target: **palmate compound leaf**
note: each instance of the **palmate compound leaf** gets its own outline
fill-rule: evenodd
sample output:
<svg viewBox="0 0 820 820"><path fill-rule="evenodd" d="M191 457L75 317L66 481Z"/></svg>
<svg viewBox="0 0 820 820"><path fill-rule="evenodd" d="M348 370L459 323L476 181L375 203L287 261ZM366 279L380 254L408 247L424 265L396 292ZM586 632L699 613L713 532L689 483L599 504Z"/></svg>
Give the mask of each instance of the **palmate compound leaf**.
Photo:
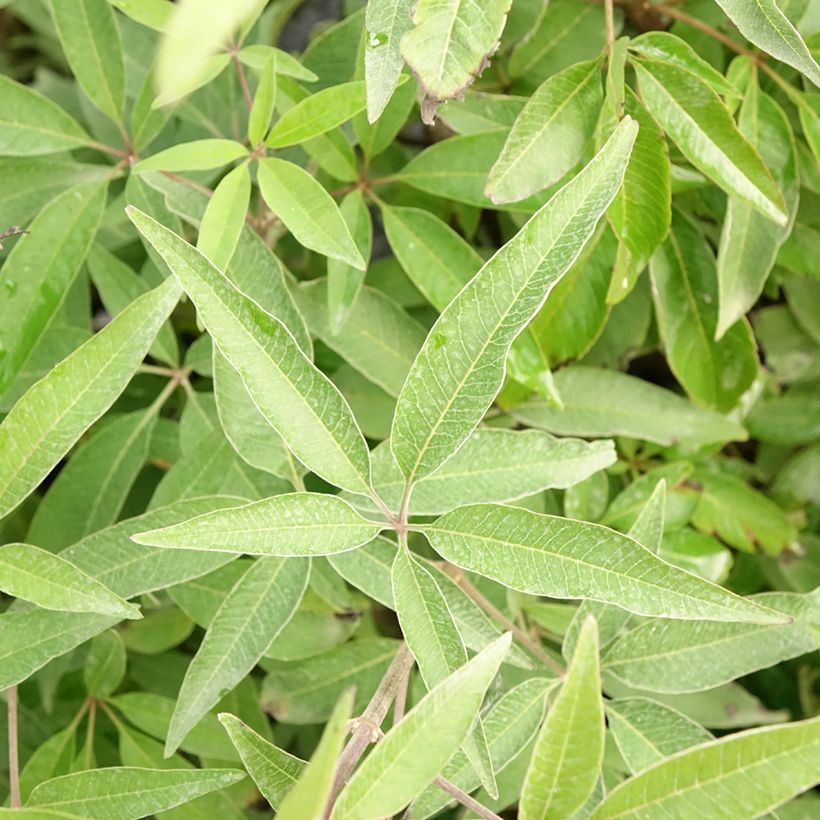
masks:
<svg viewBox="0 0 820 820"><path fill-rule="evenodd" d="M665 816L670 817L706 817L724 820L742 820L760 817L820 781L820 717L784 725L748 730L697 746L667 758L616 787L593 812L592 820Z"/></svg>
<svg viewBox="0 0 820 820"><path fill-rule="evenodd" d="M309 561L266 557L255 561L229 592L213 619L200 646L185 675L166 739L165 750L166 757L175 752L188 733L220 699L250 673L270 644L292 617L305 591L309 575Z"/></svg>
<svg viewBox="0 0 820 820"><path fill-rule="evenodd" d="M25 393L0 425L0 517L8 513L27 497L80 437L113 403L129 381L151 346L160 328L176 304L181 290L176 282L169 280L162 285L137 299L117 316L102 330L82 345Z"/></svg>
<svg viewBox="0 0 820 820"><path fill-rule="evenodd" d="M369 494L370 470L368 448L349 407L339 391L306 357L284 325L238 289L202 255L181 238L140 211L129 207L129 216L140 231L162 256L193 300L205 325L221 352L240 375L258 408L299 460L316 473L337 486L361 494Z"/></svg>
<svg viewBox="0 0 820 820"><path fill-rule="evenodd" d="M459 96L483 70L489 57L496 50L512 0L488 0L478 3L468 0L419 0L413 10L414 27L403 35L400 46L402 55L417 77L424 94L421 107L423 121L431 124L437 106L442 102Z"/></svg>
<svg viewBox="0 0 820 820"><path fill-rule="evenodd" d="M430 332L409 373L398 400L391 433L391 448L409 484L433 471L455 453L478 424L503 383L506 356L513 341L542 305L550 290L577 257L618 189L637 130L634 121L625 119L595 158L530 219L517 235L490 259L441 315Z"/></svg>
<svg viewBox="0 0 820 820"><path fill-rule="evenodd" d="M433 689L390 730L355 772L340 795L332 816L334 820L367 820L396 813L423 791L442 770L464 740L478 713L485 694L510 647L511 634L505 633Z"/></svg>
<svg viewBox="0 0 820 820"><path fill-rule="evenodd" d="M7 594L26 600L46 609L73 612L86 612L130 618L141 618L138 608L128 603L67 560L43 549L27 544L17 543L3 545L0 549L0 589Z"/></svg>
<svg viewBox="0 0 820 820"><path fill-rule="evenodd" d="M713 620L769 624L788 623L789 617L760 606L667 563L627 536L599 525L535 513L524 509L492 504L478 504L460 508L421 528L437 553L458 566L490 578L518 591L558 598L586 598L613 604L637 614L689 620Z"/></svg>
<svg viewBox="0 0 820 820"><path fill-rule="evenodd" d="M148 769L129 767L111 767L78 772L49 780L35 787L26 806L63 812L89 818L105 818L109 820L135 820L185 803L201 795L227 787L243 778L244 772L232 769Z"/></svg>
<svg viewBox="0 0 820 820"><path fill-rule="evenodd" d="M132 538L136 543L163 548L231 552L266 556L301 557L332 554L354 549L372 540L382 528L380 524L367 521L346 502L335 495L302 492L275 496L240 507L211 512L166 528L139 533Z"/></svg>
<svg viewBox="0 0 820 820"><path fill-rule="evenodd" d="M581 629L577 646L565 678L537 738L524 783L519 809L522 820L571 817L583 806L598 781L604 750L604 709L601 689L597 624L593 617L588 617Z"/></svg>

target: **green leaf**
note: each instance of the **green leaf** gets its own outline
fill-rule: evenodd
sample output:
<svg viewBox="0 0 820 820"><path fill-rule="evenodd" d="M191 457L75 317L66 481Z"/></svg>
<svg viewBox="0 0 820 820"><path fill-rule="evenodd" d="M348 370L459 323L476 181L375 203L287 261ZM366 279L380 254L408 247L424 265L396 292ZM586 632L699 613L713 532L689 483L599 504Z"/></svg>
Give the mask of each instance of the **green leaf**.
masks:
<svg viewBox="0 0 820 820"><path fill-rule="evenodd" d="M133 169L136 174L151 171L194 171L218 168L247 156L247 148L234 140L213 138L197 140L172 146L138 162Z"/></svg>
<svg viewBox="0 0 820 820"><path fill-rule="evenodd" d="M599 61L577 63L546 80L532 95L515 121L500 155L488 177L485 194L495 202L502 203L520 200L557 182L583 158L584 150L594 131L602 101L602 93Z"/></svg>
<svg viewBox="0 0 820 820"><path fill-rule="evenodd" d="M329 318L329 329L332 335L338 334L345 322L359 295L364 276L362 271L336 259L328 258L327 267L328 288L327 293L327 307ZM373 239L373 229L372 222L363 193L360 189L356 189L345 196L340 205L340 210L361 255L366 262L370 259Z"/></svg>
<svg viewBox="0 0 820 820"><path fill-rule="evenodd" d="M366 444L344 399L335 387L306 358L291 335L281 323L237 289L199 253L179 237L139 211L130 210L129 215L142 233L164 257L195 303L206 326L230 364L239 372L251 396L269 423L284 439L295 455L308 467L338 486L355 492L367 494L369 490L369 457Z"/></svg>
<svg viewBox="0 0 820 820"><path fill-rule="evenodd" d="M365 19L364 63L368 122L373 123L379 119L397 87L404 63L400 48L401 37L413 26L413 0L375 0L366 6Z"/></svg>
<svg viewBox="0 0 820 820"><path fill-rule="evenodd" d="M547 489L565 489L612 465L616 459L613 443L608 441L587 442L570 438L559 439L534 429L517 431L487 428L479 428L465 442L462 447L435 472L416 483L410 503L410 513L414 515L436 515L469 503L514 501ZM373 484L381 498L393 509L398 509L405 481L386 443L373 450Z"/></svg>
<svg viewBox="0 0 820 820"><path fill-rule="evenodd" d="M259 161L258 180L261 194L267 204L280 219L300 244L323 255L337 259L359 270L364 270L366 265L336 204L324 188L306 171L293 163L279 159L267 158Z"/></svg>
<svg viewBox="0 0 820 820"><path fill-rule="evenodd" d="M607 701L606 708L608 727L616 744L632 774L636 774L672 755L694 746L710 741L713 737L708 731L676 710L646 698L619 698Z"/></svg>
<svg viewBox="0 0 820 820"><path fill-rule="evenodd" d="M254 562L231 590L217 612L196 655L188 668L182 685L166 739L165 751L166 757L175 751L188 733L217 702L253 669L271 642L291 618L303 595L308 579L308 562L267 557Z"/></svg>
<svg viewBox="0 0 820 820"><path fill-rule="evenodd" d="M391 446L398 463L410 482L432 472L457 450L480 421L502 384L506 354L515 338L541 306L550 289L578 256L620 183L636 131L634 123L626 120L594 160L556 195L481 270L437 320L410 371L398 400L391 436Z"/></svg>
<svg viewBox="0 0 820 820"><path fill-rule="evenodd" d="M79 772L50 780L36 787L30 796L28 805L61 811L91 818L104 816L110 820L134 820L187 802L199 796L231 785L244 778L244 773L230 769L205 769L159 770L125 767L113 767Z"/></svg>
<svg viewBox="0 0 820 820"><path fill-rule="evenodd" d="M54 102L33 89L16 82L5 75L0 75L0 156L30 156L56 153L81 147L93 143L92 139L75 120Z"/></svg>
<svg viewBox="0 0 820 820"><path fill-rule="evenodd" d="M160 328L179 298L178 285L168 282L136 300L101 331L79 348L26 392L0 426L0 517L9 512L28 496L93 422L107 410L124 388L143 359Z"/></svg>
<svg viewBox="0 0 820 820"><path fill-rule="evenodd" d="M231 552L271 556L305 556L331 554L354 549L371 540L380 532L381 525L367 521L348 504L337 496L303 492L276 496L236 508L215 511L162 529L139 533L132 538L137 543L165 548Z"/></svg>
<svg viewBox="0 0 820 820"><path fill-rule="evenodd" d="M794 623L771 626L706 622L651 621L639 626L617 640L604 656L604 668L628 684L652 691L671 692L688 692L711 688L800 655L815 651L817 647L810 625L820 622L820 606L816 596L802 596L792 593L766 593L746 599L794 617Z"/></svg>
<svg viewBox="0 0 820 820"><path fill-rule="evenodd" d="M299 777L306 765L303 761L274 746L233 715L222 713L218 717L240 755L243 763L260 792L273 808L277 810L285 796Z"/></svg>
<svg viewBox="0 0 820 820"><path fill-rule="evenodd" d="M104 0L50 0L49 4L60 41L70 67L80 86L96 106L113 121L121 124L125 92L125 74L122 45L110 4Z"/></svg>
<svg viewBox="0 0 820 820"><path fill-rule="evenodd" d="M787 217L782 194L755 150L738 130L727 109L712 89L690 72L676 65L651 59L644 59L633 63L639 80L641 97L649 111L693 165L729 193L747 202L777 224L786 225Z"/></svg>
<svg viewBox="0 0 820 820"><path fill-rule="evenodd" d="M4 293L0 308L0 393L4 392L29 359L35 346L53 320L77 275L93 241L105 207L107 192L107 183L91 183L69 189L46 205L31 224L29 234L12 249L2 269Z"/></svg>
<svg viewBox="0 0 820 820"><path fill-rule="evenodd" d="M381 292L366 286L361 288L355 302L348 312L342 332L334 333L328 310L331 281L323 279L315 282L306 283L294 292L310 329L321 341L340 355L353 367L392 396L398 395L407 374L425 338L424 328L387 296Z"/></svg>
<svg viewBox="0 0 820 820"><path fill-rule="evenodd" d="M718 273L715 259L707 242L690 220L676 211L673 215L672 228L667 239L652 259L650 268L657 316L668 362L677 379L696 402L721 412L730 411L757 377L758 367L755 341L747 321L738 322L716 342L718 311Z"/></svg>
<svg viewBox="0 0 820 820"><path fill-rule="evenodd" d="M432 574L404 547L400 547L393 562L392 573L393 598L403 636L415 658L427 689L431 690L468 661L468 656L445 600ZM481 783L496 798L498 794L481 717L477 717L474 726L464 742L464 751L474 770L478 773Z"/></svg>
<svg viewBox="0 0 820 820"><path fill-rule="evenodd" d="M340 795L333 813L334 820L360 820L397 813L425 788L441 771L464 740L479 710L485 694L509 648L511 636L507 632L433 689L397 724L385 736L355 772Z"/></svg>
<svg viewBox="0 0 820 820"><path fill-rule="evenodd" d="M352 712L354 691L348 688L339 700L326 725L316 750L295 784L288 792L277 811L277 816L283 820L302 820L302 818L320 816L330 795L336 762L342 750Z"/></svg>
<svg viewBox="0 0 820 820"><path fill-rule="evenodd" d="M247 164L243 163L225 176L216 187L202 218L197 243L198 250L212 262L218 269L223 271L227 269L245 223L245 218L251 194L251 182Z"/></svg>
<svg viewBox="0 0 820 820"><path fill-rule="evenodd" d="M319 91L303 99L285 113L275 124L265 139L265 144L272 148L281 148L301 143L334 129L365 109L365 89L363 81L356 81L337 85Z"/></svg>
<svg viewBox="0 0 820 820"><path fill-rule="evenodd" d="M268 131L274 111L277 89L277 82L276 75L278 68L276 50L272 50L262 67L259 81L248 120L248 139L251 146L256 146L261 143Z"/></svg>
<svg viewBox="0 0 820 820"><path fill-rule="evenodd" d="M638 614L693 620L703 619L768 624L786 622L786 618L676 568L659 559L631 538L599 525L535 513L525 509L488 504L477 504L451 511L423 529L432 546L441 556L464 569L476 572L522 592L559 598L587 598L613 604Z"/></svg>
<svg viewBox="0 0 820 820"><path fill-rule="evenodd" d="M576 365L560 370L554 378L564 406L560 409L549 405L543 398L535 397L509 409L513 416L521 422L560 435L600 437L621 435L665 445L681 444L690 446L746 439L746 433L740 425L716 413L699 408L677 395L654 384L620 372Z"/></svg>
<svg viewBox="0 0 820 820"><path fill-rule="evenodd" d="M318 78L316 74L303 66L295 56L284 50L267 45L258 43L243 47L237 55L241 63L259 72L263 71L269 58L274 56L276 74L289 77L307 82L316 82Z"/></svg>
<svg viewBox="0 0 820 820"><path fill-rule="evenodd" d="M647 812L663 812L669 815L684 814L688 816L713 815L716 804L725 818L752 818L765 814L793 796L815 785L818 779L816 762L820 753L820 718L785 725L745 731L701 745L673 756L640 773L614 789L592 814L593 820L618 817L638 817Z"/></svg>
<svg viewBox="0 0 820 820"><path fill-rule="evenodd" d="M603 759L605 730L603 701L601 697L597 625L591 616L584 622L570 667L537 738L523 787L520 804L521 820L552 817L570 817L583 806L592 792L598 779Z"/></svg>
<svg viewBox="0 0 820 820"><path fill-rule="evenodd" d="M89 695L96 698L107 698L116 690L123 680L126 669L126 649L119 632L112 630L108 630L92 638L83 671L83 677L86 689Z"/></svg>
<svg viewBox="0 0 820 820"><path fill-rule="evenodd" d="M820 68L795 28L774 0L717 0L718 4L746 38L761 49L803 73L816 86L820 86Z"/></svg>
<svg viewBox="0 0 820 820"><path fill-rule="evenodd" d="M760 295L777 257L778 251L790 233L789 228L775 225L745 202L730 196L718 252L719 313L716 334L718 340L752 307ZM795 144L788 118L772 98L758 90L755 78L748 85L739 120L739 129L757 149L783 191L789 214L793 216L797 205L798 187Z"/></svg>
<svg viewBox="0 0 820 820"><path fill-rule="evenodd" d="M480 5L460 0L419 0L413 9L413 27L402 36L400 45L401 53L419 81L424 95L421 105L423 121L432 123L436 108L442 102L460 96L481 72L497 47L510 5L509 0L490 0Z"/></svg>
<svg viewBox="0 0 820 820"><path fill-rule="evenodd" d="M97 581L61 557L35 546L19 543L0 546L0 589L7 594L26 600L46 609L73 612L87 612L129 618L141 617L138 609L123 600Z"/></svg>
<svg viewBox="0 0 820 820"><path fill-rule="evenodd" d="M160 32L166 29L171 18L174 8L172 0L109 0L110 3L129 17L142 25Z"/></svg>

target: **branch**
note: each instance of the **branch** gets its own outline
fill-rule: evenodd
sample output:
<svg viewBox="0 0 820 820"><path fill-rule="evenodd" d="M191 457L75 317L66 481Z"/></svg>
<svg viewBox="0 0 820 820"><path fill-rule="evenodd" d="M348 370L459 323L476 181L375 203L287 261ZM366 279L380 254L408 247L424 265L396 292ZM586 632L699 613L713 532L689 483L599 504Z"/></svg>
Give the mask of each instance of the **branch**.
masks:
<svg viewBox="0 0 820 820"><path fill-rule="evenodd" d="M439 775L433 782L436 786L455 799L463 805L485 820L503 820L500 816L489 809L454 784Z"/></svg>
<svg viewBox="0 0 820 820"><path fill-rule="evenodd" d="M606 31L606 43L607 51L611 51L615 40L614 7L613 0L604 0L605 23Z"/></svg>

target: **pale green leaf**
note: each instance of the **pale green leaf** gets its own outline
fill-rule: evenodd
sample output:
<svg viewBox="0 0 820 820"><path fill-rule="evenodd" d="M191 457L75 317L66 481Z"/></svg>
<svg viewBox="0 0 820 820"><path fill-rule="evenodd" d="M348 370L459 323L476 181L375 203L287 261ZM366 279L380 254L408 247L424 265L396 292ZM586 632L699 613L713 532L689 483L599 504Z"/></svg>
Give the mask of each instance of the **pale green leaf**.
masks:
<svg viewBox="0 0 820 820"><path fill-rule="evenodd" d="M51 154L75 149L94 142L74 119L54 102L33 89L16 82L3 74L0 78L0 156L25 156Z"/></svg>
<svg viewBox="0 0 820 820"><path fill-rule="evenodd" d="M612 818L636 818L663 813L668 816L703 816L736 820L759 817L799 793L815 785L820 778L820 718L785 725L745 731L706 743L668 758L635 776L614 789L592 814L593 820Z"/></svg>
<svg viewBox="0 0 820 820"><path fill-rule="evenodd" d="M251 192L251 182L247 164L243 163L225 176L216 187L202 218L196 246L219 270L225 271L228 267L243 229Z"/></svg>
<svg viewBox="0 0 820 820"><path fill-rule="evenodd" d="M161 770L126 767L113 767L79 772L50 780L36 787L29 798L28 805L67 812L90 818L104 817L108 820L134 820L187 802L203 794L229 786L243 778L245 773L230 769L206 769Z"/></svg>
<svg viewBox="0 0 820 820"><path fill-rule="evenodd" d="M285 326L233 286L231 282L185 241L144 214L132 209L129 214L138 227L164 257L195 303L206 326L230 364L236 368L259 409L296 455L305 465L336 485L352 491L367 494L369 490L369 456L366 444L347 404L336 388L304 355Z"/></svg>
<svg viewBox="0 0 820 820"><path fill-rule="evenodd" d="M546 80L532 95L515 121L500 155L488 177L485 194L495 202L502 203L520 200L557 182L582 159L584 150L593 133L602 102L602 94L599 61L590 61L576 64Z"/></svg>
<svg viewBox="0 0 820 820"><path fill-rule="evenodd" d="M174 10L173 0L108 0L109 3L119 9L130 18L147 27L159 31L164 31L168 24Z"/></svg>
<svg viewBox="0 0 820 820"><path fill-rule="evenodd" d="M210 138L181 143L163 150L145 159L139 161L134 167L134 173L141 173L149 171L188 171L207 170L221 167L239 159L247 156L247 148L240 143L227 139Z"/></svg>
<svg viewBox="0 0 820 820"><path fill-rule="evenodd" d="M107 0L50 0L49 4L59 38L68 63L80 86L96 106L115 122L122 123L122 112L125 95L125 73L121 40L111 7Z"/></svg>
<svg viewBox="0 0 820 820"><path fill-rule="evenodd" d="M537 738L524 783L519 809L522 820L570 817L584 805L594 788L599 776L604 750L604 710L600 687L597 624L590 616L581 629L576 650L558 695L552 704Z"/></svg>
<svg viewBox="0 0 820 820"><path fill-rule="evenodd" d="M0 546L0 589L7 594L26 600L46 609L73 612L85 612L129 618L141 617L138 609L121 599L102 584L59 556L35 546L19 543Z"/></svg>
<svg viewBox="0 0 820 820"><path fill-rule="evenodd" d="M637 129L632 121L625 121L594 160L539 211L516 236L485 265L437 320L411 369L398 400L391 436L391 448L409 482L430 473L450 457L477 426L502 384L506 355L513 341L543 303L550 289L575 260L618 188Z"/></svg>
<svg viewBox="0 0 820 820"><path fill-rule="evenodd" d="M105 208L107 193L107 183L91 183L68 189L46 205L31 224L28 235L18 242L9 254L2 268L4 294L0 304L0 392L4 392L27 362L33 350L58 312L81 267L94 239Z"/></svg>
<svg viewBox="0 0 820 820"><path fill-rule="evenodd" d="M323 255L337 259L363 271L366 265L336 204L324 188L306 171L293 163L281 159L267 158L259 161L258 182L264 200L300 244Z"/></svg>
<svg viewBox="0 0 820 820"><path fill-rule="evenodd" d="M337 85L319 91L303 99L285 113L275 124L265 139L265 144L272 148L281 148L301 143L318 136L339 126L365 109L365 90L363 81L356 81Z"/></svg>
<svg viewBox="0 0 820 820"><path fill-rule="evenodd" d="M641 97L649 111L692 164L725 190L750 204L775 223L783 225L788 221L782 194L754 148L738 130L727 109L713 90L690 72L676 65L651 59L633 61L640 85Z"/></svg>
<svg viewBox="0 0 820 820"><path fill-rule="evenodd" d="M160 328L180 297L176 282L170 281L136 300L101 331L85 343L26 392L0 425L0 517L15 508L53 468L90 425L108 409L124 388L148 351Z"/></svg>
<svg viewBox="0 0 820 820"><path fill-rule="evenodd" d="M237 56L242 63L257 71L262 72L269 58L275 57L276 74L291 77L297 80L308 82L315 82L318 78L316 74L303 66L295 56L286 51L267 45L257 43L246 46L239 51Z"/></svg>
<svg viewBox="0 0 820 820"><path fill-rule="evenodd" d="M422 120L432 122L437 106L442 102L460 95L483 70L489 58L497 48L511 2L507 0L487 0L481 4L468 0L418 0L413 9L413 27L402 36L400 46L401 53L419 80L424 96L422 103Z"/></svg>
<svg viewBox="0 0 820 820"><path fill-rule="evenodd" d="M83 669L83 678L86 690L90 696L97 698L108 698L121 683L125 675L126 667L126 648L120 633L114 630L108 630L92 638Z"/></svg>
<svg viewBox="0 0 820 820"><path fill-rule="evenodd" d="M216 703L251 671L272 641L292 616L307 586L309 562L267 557L254 562L231 590L214 617L199 648L186 673L167 735L165 747L166 756L174 752L188 733Z"/></svg>
<svg viewBox="0 0 820 820"><path fill-rule="evenodd" d="M163 529L139 533L132 538L137 543L165 548L244 553L268 556L303 556L332 554L353 549L371 540L380 532L381 525L367 521L346 502L337 496L303 492L276 496L236 508L215 511Z"/></svg>
<svg viewBox="0 0 820 820"><path fill-rule="evenodd" d="M332 816L336 820L365 820L398 812L423 790L442 770L465 738L479 710L485 694L509 648L511 635L507 632L428 693L398 724L391 729L354 773L339 797Z"/></svg>
<svg viewBox="0 0 820 820"><path fill-rule="evenodd" d="M240 755L243 763L260 792L269 803L276 810L305 767L304 762L273 745L232 714L221 713L219 719Z"/></svg>
<svg viewBox="0 0 820 820"><path fill-rule="evenodd" d="M272 49L261 69L259 82L254 97L248 121L248 140L252 146L257 146L262 142L269 129L274 110L277 88L276 74L278 69L276 51Z"/></svg>
<svg viewBox="0 0 820 820"><path fill-rule="evenodd" d="M476 572L522 592L559 598L587 598L613 604L635 613L690 620L701 619L769 624L783 623L787 618L667 564L629 537L600 525L535 513L525 509L488 504L478 504L451 511L423 529L432 546L441 556L464 569Z"/></svg>
<svg viewBox="0 0 820 820"><path fill-rule="evenodd" d="M326 725L316 750L297 781L287 794L277 811L277 817L281 820L301 820L308 817L320 817L330 794L337 759L341 753L352 712L354 690L348 689L343 693Z"/></svg>

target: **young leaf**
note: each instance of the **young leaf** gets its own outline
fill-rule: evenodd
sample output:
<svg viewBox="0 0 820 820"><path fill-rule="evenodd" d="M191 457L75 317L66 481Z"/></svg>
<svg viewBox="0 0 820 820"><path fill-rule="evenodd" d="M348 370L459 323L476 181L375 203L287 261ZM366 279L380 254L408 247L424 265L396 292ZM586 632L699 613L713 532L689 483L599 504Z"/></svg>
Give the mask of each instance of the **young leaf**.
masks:
<svg viewBox="0 0 820 820"><path fill-rule="evenodd" d="M140 212L132 209L129 215L138 228L164 257L195 303L206 326L230 364L237 369L257 406L300 461L337 486L366 495L369 490L369 457L366 444L345 401L337 389L306 358L291 335L281 323L240 291L204 257L174 233Z"/></svg>
<svg viewBox="0 0 820 820"><path fill-rule="evenodd" d="M647 812L663 812L673 817L677 814L713 816L717 804L723 817L750 818L764 815L797 794L815 785L818 780L817 762L820 751L820 717L787 725L748 730L704 744L670 757L617 786L592 813L592 820L620 817L638 817Z"/></svg>
<svg viewBox="0 0 820 820"><path fill-rule="evenodd" d="M92 139L75 120L53 101L31 88L18 83L7 76L0 74L0 156L27 156L51 154L78 148L93 143Z"/></svg>
<svg viewBox="0 0 820 820"><path fill-rule="evenodd" d="M122 391L145 356L157 333L179 298L179 289L175 282L169 281L135 301L102 330L79 348L26 392L0 425L0 517L14 509L42 480L81 436L111 405Z"/></svg>
<svg viewBox="0 0 820 820"><path fill-rule="evenodd" d="M403 635L417 662L426 687L429 691L467 662L467 653L447 605L432 574L404 547L400 547L393 562L392 573L393 598ZM474 770L478 773L481 783L496 798L497 790L483 726L479 716L474 726L464 743L464 750Z"/></svg>
<svg viewBox="0 0 820 820"><path fill-rule="evenodd" d="M262 197L274 213L278 216L300 244L323 255L337 259L359 270L364 270L366 265L335 202L320 184L307 172L293 163L281 159L267 158L259 161L258 181Z"/></svg>
<svg viewBox="0 0 820 820"><path fill-rule="evenodd" d="M231 769L199 769L164 770L123 767L114 767L79 772L50 780L37 786L32 792L27 805L45 810L54 810L86 817L105 817L111 820L133 820L178 806L199 796L231 785L245 777L243 772Z"/></svg>
<svg viewBox="0 0 820 820"><path fill-rule="evenodd" d="M120 36L110 5L106 0L50 0L50 6L56 29L69 65L81 88L101 111L118 124L122 122L122 112L125 94L125 74Z"/></svg>
<svg viewBox="0 0 820 820"><path fill-rule="evenodd" d="M114 630L108 630L92 638L83 671L83 678L86 690L90 696L101 699L109 697L120 685L125 675L127 662L126 655L126 648L120 633Z"/></svg>
<svg viewBox="0 0 820 820"><path fill-rule="evenodd" d="M332 815L335 820L359 820L393 814L401 810L440 773L466 736L479 710L485 694L510 646L511 635L506 633L434 688L391 730L357 769L340 795Z"/></svg>
<svg viewBox="0 0 820 820"><path fill-rule="evenodd" d="M274 111L277 88L277 80L276 75L278 68L276 50L272 50L262 67L259 81L248 120L248 139L251 146L256 146L261 143L268 131Z"/></svg>
<svg viewBox="0 0 820 820"><path fill-rule="evenodd" d="M795 28L774 0L717 0L718 4L746 38L769 54L793 67L802 73L817 86L820 86L820 68Z"/></svg>
<svg viewBox="0 0 820 820"><path fill-rule="evenodd" d="M397 86L404 63L400 50L400 42L403 35L413 26L413 0L375 0L366 5L365 21L364 63L366 92L367 118L371 124L378 120L391 98Z"/></svg>
<svg viewBox="0 0 820 820"><path fill-rule="evenodd" d="M500 156L490 172L484 193L497 204L520 200L557 182L582 159L584 150L594 130L602 100L600 65L598 61L589 61L576 64L546 80L532 95L515 121Z"/></svg>
<svg viewBox="0 0 820 820"><path fill-rule="evenodd" d="M0 395L6 390L29 359L36 345L53 319L77 275L93 241L105 207L107 192L107 183L92 183L69 189L46 205L31 224L29 234L13 248L2 268L4 292L0 310Z"/></svg>
<svg viewBox="0 0 820 820"><path fill-rule="evenodd" d="M502 384L506 355L513 341L543 303L550 289L576 258L619 186L636 131L635 123L625 120L594 160L532 217L525 227L485 265L437 320L411 369L398 400L391 435L391 448L409 483L430 473L450 457L477 426Z"/></svg>
<svg viewBox="0 0 820 820"><path fill-rule="evenodd" d="M413 9L413 27L401 37L401 53L419 80L424 96L422 103L422 119L429 124L433 121L435 111L440 103L459 96L483 70L489 58L496 50L510 5L510 0L489 0L481 5L459 0L420 0Z"/></svg>
<svg viewBox="0 0 820 820"><path fill-rule="evenodd" d="M342 750L344 739L348 731L348 723L352 715L354 690L348 689L343 693L326 725L318 745L311 759L300 775L299 779L289 791L276 812L279 820L299 820L303 818L320 816L328 799L332 785L336 762Z"/></svg>
<svg viewBox="0 0 820 820"><path fill-rule="evenodd" d="M20 543L0 546L0 589L7 594L26 600L46 609L73 612L86 612L130 618L141 618L138 608L125 601L65 559L34 546Z"/></svg>
<svg viewBox="0 0 820 820"><path fill-rule="evenodd" d="M134 173L142 173L150 171L189 171L208 170L220 167L247 156L247 149L242 144L232 140L212 138L193 141L172 146L138 162L134 167Z"/></svg>
<svg viewBox="0 0 820 820"><path fill-rule="evenodd" d="M363 81L338 84L319 91L303 99L285 113L275 124L265 139L265 144L272 148L280 148L299 144L322 134L339 126L365 109L365 90Z"/></svg>
<svg viewBox="0 0 820 820"><path fill-rule="evenodd" d="M613 604L638 614L690 620L710 620L774 624L788 622L788 617L764 608L667 564L630 538L600 525L534 513L528 510L490 504L477 504L452 511L423 529L434 549L444 558L467 570L474 571L519 591L559 598L588 598Z"/></svg>
<svg viewBox="0 0 820 820"><path fill-rule="evenodd" d="M705 729L676 710L645 698L635 697L610 700L606 703L608 727L616 744L632 774L636 774L670 756L689 748L712 740L712 735Z"/></svg>
<svg viewBox="0 0 820 820"><path fill-rule="evenodd" d="M603 760L605 727L603 702L600 689L597 625L591 616L584 622L570 667L537 738L521 794L520 809L522 820L552 817L570 817L583 806L595 787Z"/></svg>
<svg viewBox="0 0 820 820"><path fill-rule="evenodd" d="M713 90L690 72L676 65L651 59L634 60L642 99L649 111L690 162L725 190L750 204L775 223L785 225L787 217L782 195L756 151L738 130L727 109Z"/></svg>
<svg viewBox="0 0 820 820"><path fill-rule="evenodd" d="M258 662L271 642L291 618L303 595L308 579L308 562L267 557L255 561L231 590L217 612L196 655L188 668L182 685L166 739L165 750L166 757L175 751L188 733L215 704L247 675Z"/></svg>
<svg viewBox="0 0 820 820"><path fill-rule="evenodd" d="M216 268L223 271L227 270L244 226L251 192L251 182L247 164L243 163L225 176L218 184L203 215L197 242L197 249L212 262Z"/></svg>
<svg viewBox="0 0 820 820"><path fill-rule="evenodd" d="M283 799L304 770L306 764L301 760L274 746L232 714L221 713L218 717L240 755L249 774L261 793L274 809L278 809Z"/></svg>

